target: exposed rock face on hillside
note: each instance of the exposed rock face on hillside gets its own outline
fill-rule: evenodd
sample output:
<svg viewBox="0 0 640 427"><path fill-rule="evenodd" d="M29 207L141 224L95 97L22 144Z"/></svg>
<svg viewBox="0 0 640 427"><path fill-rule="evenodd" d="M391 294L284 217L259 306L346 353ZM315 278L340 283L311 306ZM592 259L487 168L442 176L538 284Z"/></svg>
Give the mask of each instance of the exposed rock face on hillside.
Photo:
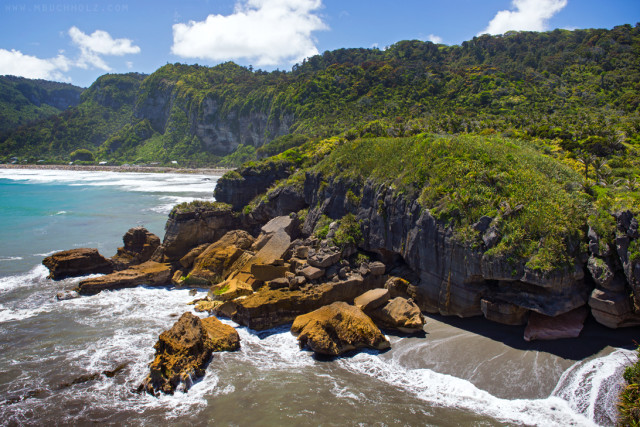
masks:
<svg viewBox="0 0 640 427"><path fill-rule="evenodd" d="M247 166L236 172L228 173L218 180L214 192L214 196L217 201L230 204L234 210L239 210L246 205L256 196L264 192L276 181L288 177L292 166L286 162L272 162L266 167Z"/></svg>
<svg viewBox="0 0 640 427"><path fill-rule="evenodd" d="M589 304L593 315L597 321L611 328L640 325L640 314L633 307L640 307L640 260L632 248L639 245L640 239L638 228L638 220L627 210L616 215L616 222L617 230L614 247L602 241L594 230L589 230L589 249L591 254L587 264L587 268L594 280L596 287L591 294Z"/></svg>
<svg viewBox="0 0 640 427"><path fill-rule="evenodd" d="M395 260L405 264L419 277L419 283L414 283L411 296L423 311L465 317L483 314L482 300L489 302L496 301L510 305L522 315L529 311L534 311L547 316L556 316L587 304L590 288L585 282L582 266L578 263L573 267L543 275L524 266L525 260L515 265L504 259L488 257L482 248L474 249L457 241L452 230L439 223L428 210L422 209L417 201L396 193L385 186L368 181L362 189L360 203L354 208L346 195L351 188L350 183L346 181L323 183L328 178L307 173L303 192L299 195L310 208L302 231L309 234L322 214L338 219L351 212L361 221L363 234L362 249L379 254L384 259ZM278 197L266 201L254 210L254 215L266 211L278 211ZM289 191L296 190L289 186Z"/></svg>
<svg viewBox="0 0 640 427"><path fill-rule="evenodd" d="M175 120L177 116L185 115L188 123L188 131L202 142L207 151L220 155L225 155L233 152L241 145L246 145L259 147L275 137L289 133L289 128L293 122L293 116L285 115L279 120L270 119L270 111L245 111L238 109L227 110L222 108L222 101L209 96L201 100L195 99L181 92L174 82L162 79L152 79L143 86L144 95L138 100L134 113L136 118L149 121L156 132L164 134L171 122Z"/></svg>

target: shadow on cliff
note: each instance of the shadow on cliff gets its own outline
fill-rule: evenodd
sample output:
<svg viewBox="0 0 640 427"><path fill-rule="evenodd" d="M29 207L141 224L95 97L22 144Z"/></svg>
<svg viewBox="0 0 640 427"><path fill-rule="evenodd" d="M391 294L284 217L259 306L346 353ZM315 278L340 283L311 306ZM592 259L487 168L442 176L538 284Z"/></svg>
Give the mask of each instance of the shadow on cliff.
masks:
<svg viewBox="0 0 640 427"><path fill-rule="evenodd" d="M616 329L610 329L596 322L590 314L585 322L583 330L578 338L526 342L523 337L525 327L503 325L489 321L482 317L462 318L430 314L425 314L428 323L430 318L456 328L473 333L504 344L517 350L531 350L549 353L570 360L580 360L596 354L608 346L619 348L635 349L640 339L640 328L636 327Z"/></svg>

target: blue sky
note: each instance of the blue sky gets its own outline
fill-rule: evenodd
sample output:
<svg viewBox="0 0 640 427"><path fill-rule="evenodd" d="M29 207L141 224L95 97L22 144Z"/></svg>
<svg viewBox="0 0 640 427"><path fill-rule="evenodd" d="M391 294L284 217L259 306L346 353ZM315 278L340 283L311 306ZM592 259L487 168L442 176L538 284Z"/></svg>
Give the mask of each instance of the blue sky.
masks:
<svg viewBox="0 0 640 427"><path fill-rule="evenodd" d="M608 28L627 23L634 25L640 21L640 0L279 0L4 0L0 5L0 73L70 82L87 87L101 74L134 71L149 73L167 63L179 62L212 65L229 60L267 70L279 69L290 70L293 64L310 55L343 47L384 47L405 39L429 40L450 45L460 43L484 32L499 34L511 30L543 31L558 28Z"/></svg>

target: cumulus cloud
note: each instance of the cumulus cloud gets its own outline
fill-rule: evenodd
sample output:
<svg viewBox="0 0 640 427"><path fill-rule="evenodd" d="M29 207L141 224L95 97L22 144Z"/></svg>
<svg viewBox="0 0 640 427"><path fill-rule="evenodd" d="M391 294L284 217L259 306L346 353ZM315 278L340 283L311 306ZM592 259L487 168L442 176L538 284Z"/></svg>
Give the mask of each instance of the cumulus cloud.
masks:
<svg viewBox="0 0 640 427"><path fill-rule="evenodd" d="M76 65L82 68L88 68L90 65L109 72L111 69L104 60L101 55L110 55L121 56L127 54L135 54L140 52L140 47L133 45L132 40L124 38L113 39L109 33L105 31L99 30L94 31L90 36L86 34L74 26L69 29L68 33L71 38L73 43L80 48L81 53Z"/></svg>
<svg viewBox="0 0 640 427"><path fill-rule="evenodd" d="M427 37L427 40L432 42L438 44L442 43L443 39L439 36L433 34L429 34Z"/></svg>
<svg viewBox="0 0 640 427"><path fill-rule="evenodd" d="M172 53L185 58L198 58L218 61L244 59L261 66L271 66L287 63L294 63L318 53L312 32L328 28L316 12L322 7L322 0L239 0L232 15L209 15L204 21L173 24L173 38Z"/></svg>
<svg viewBox="0 0 640 427"><path fill-rule="evenodd" d="M73 43L81 50L77 59L73 60L66 56L64 50L58 50L58 56L44 59L25 54L15 49L10 50L0 49L0 75L14 75L29 78L34 78L63 81L72 81L64 73L75 67L86 69L92 66L107 71L111 70L101 55L114 55L118 56L127 54L140 53L140 47L133 45L131 40L123 38L113 39L110 34L104 31L98 30L89 35L84 33L75 26L69 29L68 33ZM127 61L126 66L130 69L133 64Z"/></svg>
<svg viewBox="0 0 640 427"><path fill-rule="evenodd" d="M36 79L63 80L67 81L71 79L64 76L63 72L68 71L73 62L61 54L54 58L43 59L30 55L26 55L19 51L13 49L11 50L0 49L0 75L13 75Z"/></svg>
<svg viewBox="0 0 640 427"><path fill-rule="evenodd" d="M486 29L479 33L479 35L487 33L492 34L502 34L508 31L542 31L546 29L546 24L547 20L564 8L567 4L567 0L512 0L512 6L513 10L505 10L499 11L489 23Z"/></svg>

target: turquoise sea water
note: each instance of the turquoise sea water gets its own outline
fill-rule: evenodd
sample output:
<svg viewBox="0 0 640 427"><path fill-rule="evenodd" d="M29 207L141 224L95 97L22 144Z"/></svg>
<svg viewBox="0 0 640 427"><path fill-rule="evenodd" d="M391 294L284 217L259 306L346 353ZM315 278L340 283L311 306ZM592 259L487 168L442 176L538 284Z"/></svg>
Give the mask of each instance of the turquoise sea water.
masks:
<svg viewBox="0 0 640 427"><path fill-rule="evenodd" d="M131 226L142 225L162 238L164 225L171 206L179 202L198 198L211 199L216 177L180 174L155 174L99 172L7 170L0 170L0 218L3 224L3 231L0 235L0 275L14 274L32 267L42 259L42 255L55 251L77 247L96 247L106 256L113 256L117 247L122 245L121 237Z"/></svg>
<svg viewBox="0 0 640 427"><path fill-rule="evenodd" d="M366 352L330 361L314 359L309 352L301 351L287 327L258 333L222 319L238 329L241 339L241 351L215 355L204 376L189 392L158 398L132 393L147 374L158 335L170 327L183 312L194 309L187 303L206 294L200 289L194 297L186 289L141 287L112 291L65 301L56 301L56 292L74 287L80 279L50 280L40 261L54 251L76 247L96 247L106 256L114 255L124 233L132 226L143 225L162 238L167 214L175 203L196 198L210 199L217 177L196 175L130 174L54 171L0 171L0 381L0 425L45 425L101 423L135 425L341 425L533 425L550 426L612 424L621 369L635 354L609 341L610 331L591 325L586 339L555 344L522 343L522 329L491 324L478 318L455 321L429 316L425 337L389 336L393 348L386 353ZM596 341L605 343L577 352L557 351ZM112 377L102 374L120 368ZM620 336L619 343L628 342L628 336Z"/></svg>

